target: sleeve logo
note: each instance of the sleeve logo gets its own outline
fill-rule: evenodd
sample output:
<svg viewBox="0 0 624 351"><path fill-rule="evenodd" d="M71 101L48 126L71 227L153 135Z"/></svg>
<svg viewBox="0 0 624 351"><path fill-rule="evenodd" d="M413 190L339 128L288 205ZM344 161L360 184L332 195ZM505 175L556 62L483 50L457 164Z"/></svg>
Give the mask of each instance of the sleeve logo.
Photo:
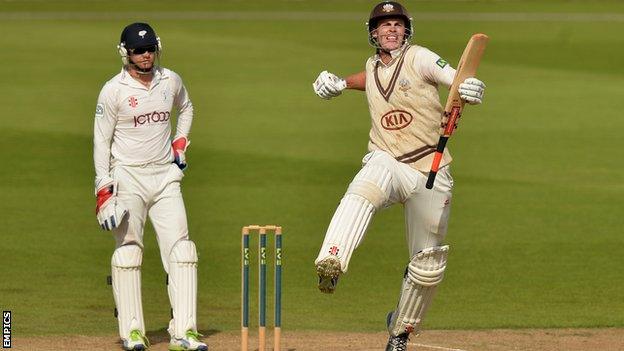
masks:
<svg viewBox="0 0 624 351"><path fill-rule="evenodd" d="M436 63L440 68L444 68L444 67L449 64L448 63L447 61L441 58L437 60Z"/></svg>
<svg viewBox="0 0 624 351"><path fill-rule="evenodd" d="M98 105L97 103L95 114L96 117L102 117L104 113L104 105L100 103Z"/></svg>

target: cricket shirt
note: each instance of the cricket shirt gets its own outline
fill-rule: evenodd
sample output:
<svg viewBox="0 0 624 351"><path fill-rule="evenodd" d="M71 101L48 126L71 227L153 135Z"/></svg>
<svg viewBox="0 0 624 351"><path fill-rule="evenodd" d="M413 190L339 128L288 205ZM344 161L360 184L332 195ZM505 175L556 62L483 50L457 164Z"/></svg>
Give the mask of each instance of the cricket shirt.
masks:
<svg viewBox="0 0 624 351"><path fill-rule="evenodd" d="M171 146L171 127L170 122L174 108L178 111L176 137L188 137L193 117L193 107L180 76L167 68L155 68L151 84L148 88L135 79L124 69L105 84L99 95L96 108L94 126L94 160L96 175L96 185L100 179L108 179L111 168L118 165L138 166L142 165L171 163L174 158Z"/></svg>
<svg viewBox="0 0 624 351"><path fill-rule="evenodd" d="M450 87L456 71L436 54L424 47L407 44L392 53L392 59L386 66L376 54L366 61L366 91L371 119L371 129L369 135L368 151L379 150L386 151L399 161L405 163L422 172L429 172L436 146L442 131L442 119L443 111L438 92L438 86ZM440 166L448 165L452 159L449 151L445 148Z"/></svg>

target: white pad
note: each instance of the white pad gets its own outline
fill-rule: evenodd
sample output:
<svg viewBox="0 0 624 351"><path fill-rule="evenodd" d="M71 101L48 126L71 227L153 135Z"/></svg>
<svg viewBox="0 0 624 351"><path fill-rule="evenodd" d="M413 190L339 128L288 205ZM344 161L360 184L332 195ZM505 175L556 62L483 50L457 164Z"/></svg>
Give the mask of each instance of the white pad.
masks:
<svg viewBox="0 0 624 351"><path fill-rule="evenodd" d="M353 180L333 216L325 236L324 242L315 263L320 261L332 255L336 256L341 262L341 268L343 272L347 271L349 262L353 252L361 242L374 213L388 201L392 176L388 169L379 165L367 164L360 171Z"/></svg>
<svg viewBox="0 0 624 351"><path fill-rule="evenodd" d="M132 330L139 330L144 336L145 332L141 296L141 279L142 249L137 245L127 245L117 248L114 252L111 260L112 274L112 288L116 306L120 337L127 340Z"/></svg>
<svg viewBox="0 0 624 351"><path fill-rule="evenodd" d="M186 331L191 330L196 331L197 280L197 268L198 256L194 242L189 240L180 240L174 244L169 257L169 267L168 290L170 300L173 311L173 317L170 322L168 331L172 337L179 339L185 337Z"/></svg>
<svg viewBox="0 0 624 351"><path fill-rule="evenodd" d="M443 278L446 265L449 246L445 245L425 249L414 256L408 266L402 287L401 296L396 311L393 312L388 328L391 335L396 336L405 333L418 333L420 325L435 294L437 286Z"/></svg>

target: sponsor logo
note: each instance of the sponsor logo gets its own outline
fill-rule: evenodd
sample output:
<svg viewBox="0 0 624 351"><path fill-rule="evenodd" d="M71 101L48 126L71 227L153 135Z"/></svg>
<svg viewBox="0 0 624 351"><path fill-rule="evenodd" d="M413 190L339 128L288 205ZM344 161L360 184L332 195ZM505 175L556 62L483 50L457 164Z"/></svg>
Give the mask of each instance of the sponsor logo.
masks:
<svg viewBox="0 0 624 351"><path fill-rule="evenodd" d="M138 116L134 116L134 126L137 127L142 126L146 124L149 125L155 123L159 123L168 122L170 118L170 112L166 111L167 112L163 112L153 111L155 112L140 115Z"/></svg>
<svg viewBox="0 0 624 351"><path fill-rule="evenodd" d="M138 100L133 96L128 99L129 105L130 106L133 108L136 108L138 105Z"/></svg>
<svg viewBox="0 0 624 351"><path fill-rule="evenodd" d="M143 30L139 31L138 35L142 37L140 38L144 38L144 37L147 33L147 31L146 30Z"/></svg>
<svg viewBox="0 0 624 351"><path fill-rule="evenodd" d="M410 124L413 119L412 115L408 112L403 110L393 110L388 112L381 117L380 122L383 128L387 130L399 130L404 128Z"/></svg>
<svg viewBox="0 0 624 351"><path fill-rule="evenodd" d="M2 332L3 330L2 348L11 348L12 346L11 333L11 321L12 315L11 311L3 311L3 325Z"/></svg>
<svg viewBox="0 0 624 351"><path fill-rule="evenodd" d="M96 117L102 117L104 113L104 105L100 103L96 105L96 109L95 114Z"/></svg>
<svg viewBox="0 0 624 351"><path fill-rule="evenodd" d="M451 199L447 198L444 203L444 206L448 206L450 204L450 200Z"/></svg>
<svg viewBox="0 0 624 351"><path fill-rule="evenodd" d="M394 8L393 4L386 4L382 7L382 11L387 13L390 12L394 11Z"/></svg>
<svg viewBox="0 0 624 351"><path fill-rule="evenodd" d="M341 250L336 246L332 246L331 248L330 246L329 253L332 255L338 255L338 252Z"/></svg>
<svg viewBox="0 0 624 351"><path fill-rule="evenodd" d="M448 63L447 61L441 58L437 60L436 63L440 68L444 68L444 67L449 64Z"/></svg>

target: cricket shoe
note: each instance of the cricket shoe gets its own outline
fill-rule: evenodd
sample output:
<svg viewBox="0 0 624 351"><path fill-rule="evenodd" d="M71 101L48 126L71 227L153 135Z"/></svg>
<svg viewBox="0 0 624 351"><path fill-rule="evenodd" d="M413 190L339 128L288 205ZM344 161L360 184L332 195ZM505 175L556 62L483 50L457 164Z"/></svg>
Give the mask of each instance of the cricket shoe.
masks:
<svg viewBox="0 0 624 351"><path fill-rule="evenodd" d="M407 351L407 345L409 338L409 334L408 332L400 334L397 336L390 335L385 351ZM389 312L387 316L387 322L386 320L387 327L389 327L392 319L393 312Z"/></svg>
<svg viewBox="0 0 624 351"><path fill-rule="evenodd" d="M204 343L199 340L202 335L197 332L192 330L188 330L183 338L179 338L172 337L170 341L169 348L167 348L171 351L188 351L192 350L201 351L208 351L208 346Z"/></svg>
<svg viewBox="0 0 624 351"><path fill-rule="evenodd" d="M407 333L402 333L401 335L395 336L390 335L389 338L385 351L407 351L407 344L409 339Z"/></svg>
<svg viewBox="0 0 624 351"><path fill-rule="evenodd" d="M135 329L131 331L128 339L123 339L123 346L122 346L124 350L137 351L142 351L147 349L150 345L148 340L146 336L145 337L141 331Z"/></svg>
<svg viewBox="0 0 624 351"><path fill-rule="evenodd" d="M332 293L335 291L339 276L342 275L341 264L338 258L334 256L329 256L316 264L316 270L319 277L319 281L318 286L319 290L324 293Z"/></svg>

